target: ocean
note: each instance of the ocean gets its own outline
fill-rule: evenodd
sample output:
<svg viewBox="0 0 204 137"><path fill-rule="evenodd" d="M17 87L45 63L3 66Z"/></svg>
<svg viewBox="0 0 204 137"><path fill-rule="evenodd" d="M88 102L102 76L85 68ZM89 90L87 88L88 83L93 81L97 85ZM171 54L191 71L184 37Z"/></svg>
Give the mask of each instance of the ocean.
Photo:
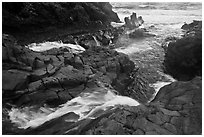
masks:
<svg viewBox="0 0 204 137"><path fill-rule="evenodd" d="M138 16L142 16L142 17L144 21L144 25L146 28L150 26L155 26L156 30L152 31L155 33L159 35L170 34L179 31L174 29L180 29L184 22L189 23L190 23L194 20L201 20L202 18L202 3L196 2L198 3L190 2L164 2L166 3L158 2L124 2L116 3L118 2L114 2L112 3L111 3L113 7L113 11L115 11L118 15L121 21L124 22L124 17L130 16L134 11Z"/></svg>

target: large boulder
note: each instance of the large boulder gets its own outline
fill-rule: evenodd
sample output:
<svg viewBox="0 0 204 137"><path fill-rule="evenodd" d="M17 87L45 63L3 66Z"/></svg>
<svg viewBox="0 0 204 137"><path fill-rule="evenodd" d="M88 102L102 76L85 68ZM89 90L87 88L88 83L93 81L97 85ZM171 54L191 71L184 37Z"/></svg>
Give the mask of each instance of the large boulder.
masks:
<svg viewBox="0 0 204 137"><path fill-rule="evenodd" d="M196 76L201 76L202 74L202 27L201 23L196 23L193 27L193 28L188 29L188 30L183 38L182 38L170 43L169 44L166 51L164 64L165 66L166 71L174 77L179 80L189 80L195 77ZM185 25L181 28L185 28L187 27L183 27L187 25ZM188 25L191 26L193 25Z"/></svg>

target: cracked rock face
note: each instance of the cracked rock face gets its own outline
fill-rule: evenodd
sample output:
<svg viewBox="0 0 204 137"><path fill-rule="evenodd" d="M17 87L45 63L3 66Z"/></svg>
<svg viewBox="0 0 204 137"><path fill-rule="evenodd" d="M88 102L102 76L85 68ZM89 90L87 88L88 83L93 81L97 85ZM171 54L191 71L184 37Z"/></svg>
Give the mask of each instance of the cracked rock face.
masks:
<svg viewBox="0 0 204 137"><path fill-rule="evenodd" d="M202 82L200 77L197 77L192 80L188 82L175 82L169 85L162 88L159 92L154 100L149 104L145 106L141 105L136 107L125 107L118 110L113 113L107 117L104 117L97 121L97 123L87 131L83 134L128 134L133 135L131 134L141 135L145 134L146 135L160 134L164 135L175 134L201 134L202 132Z"/></svg>
<svg viewBox="0 0 204 137"><path fill-rule="evenodd" d="M4 34L3 37L3 55L6 55L3 58L3 94L4 98L6 98L5 102L9 102L18 106L27 105L41 105L45 103L52 105L57 105L65 102L77 96L85 90L90 90L98 86L97 82L100 81L108 86L112 84L116 87L119 86L113 81L117 80L121 81L123 87L128 86L124 83L130 79L130 74L134 69L134 63L130 61L127 55L102 47L93 47L82 53L78 54L71 53L69 49L65 48L61 48L51 49L47 51L41 52L35 52L19 45L17 43L14 38L8 35ZM122 96L125 91L121 91Z"/></svg>

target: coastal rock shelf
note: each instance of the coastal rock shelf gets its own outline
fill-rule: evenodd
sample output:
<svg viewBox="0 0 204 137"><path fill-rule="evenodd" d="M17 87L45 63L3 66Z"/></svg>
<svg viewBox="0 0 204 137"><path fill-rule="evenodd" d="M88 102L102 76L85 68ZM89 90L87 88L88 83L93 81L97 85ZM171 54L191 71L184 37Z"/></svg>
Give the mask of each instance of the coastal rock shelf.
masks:
<svg viewBox="0 0 204 137"><path fill-rule="evenodd" d="M3 9L2 58L2 134L7 135L193 135L202 134L202 35L202 21L193 21L190 25L186 23L181 27L184 20L202 17L195 10L191 12L181 10L179 4L155 3L150 4L144 3L117 3L97 2L59 2L34 2L10 3L4 2L2 5ZM184 5L184 7L193 7L197 4ZM137 18L135 11L137 9L138 15L142 15ZM123 17L125 22L121 22L119 18ZM160 21L160 17L165 20Z"/></svg>
<svg viewBox="0 0 204 137"><path fill-rule="evenodd" d="M135 68L133 61L129 60L128 56L122 53L102 47L95 46L81 53L75 54L71 52L69 47L64 47L56 48L40 52L36 52L17 44L16 40L11 36L4 34L3 35L3 56L3 102L5 106L14 106L18 107L35 106L39 108L45 104L49 105L51 107L57 107L57 106L75 98L82 93L99 91L103 91L105 86L110 89L113 89L112 86L116 89L125 89L116 91L114 91L121 95L128 95L126 88L131 83L138 82L130 77ZM145 94L150 94L147 92L140 95L140 91L131 93L130 97L137 99L140 98L139 101L147 102L149 98L144 98ZM135 88L138 84L133 84ZM142 88L147 91L146 87ZM4 132L10 132L5 130L4 130ZM102 82L102 85L99 83ZM142 83L138 83L143 85Z"/></svg>
<svg viewBox="0 0 204 137"><path fill-rule="evenodd" d="M116 80L121 83L120 87L125 88L126 84L122 81L128 80L128 78L131 83L130 73L134 70L134 63L130 61L127 55L106 48L100 47L94 47L83 52L84 53L77 54L71 53L69 48L56 48L41 52L35 52L17 44L14 38L7 35L3 35L3 54L3 76L3 95L5 99L9 99L15 97L15 99L11 99L12 103L17 104L20 106L24 104L26 105L30 104L35 105L39 105L45 103L52 103L57 104L57 102L65 102L77 96L77 95L85 90L91 90L91 88L99 87L95 81L101 81L107 85L112 85L116 87L118 86L114 81ZM123 95L122 90L120 94Z"/></svg>

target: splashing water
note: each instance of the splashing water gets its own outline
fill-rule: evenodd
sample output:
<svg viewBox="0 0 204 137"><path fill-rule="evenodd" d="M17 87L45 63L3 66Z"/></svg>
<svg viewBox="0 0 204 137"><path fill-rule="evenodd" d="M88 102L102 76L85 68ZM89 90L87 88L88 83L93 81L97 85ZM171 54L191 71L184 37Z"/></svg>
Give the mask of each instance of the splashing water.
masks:
<svg viewBox="0 0 204 137"><path fill-rule="evenodd" d="M39 51L37 52L49 50L53 48L59 48L63 47L68 48L74 53L80 53L84 51L85 51L85 49L79 45L73 44L63 44L65 43L54 41L56 42L46 42L35 44L37 43L33 43L27 46L28 48L34 51Z"/></svg>
<svg viewBox="0 0 204 137"><path fill-rule="evenodd" d="M166 80L167 78L167 82L165 81L166 82L162 81L158 81L155 83L149 85L149 86L154 88L155 92L152 97L149 101L150 102L153 100L160 89L165 86L171 84L171 83L176 81L173 77L169 75L159 71L157 71L160 75L165 77Z"/></svg>
<svg viewBox="0 0 204 137"><path fill-rule="evenodd" d="M133 43L126 48L121 47L116 49L114 49L118 52L124 53L130 55L134 53L142 51L150 50L153 48L148 45L147 46L145 45L144 47L143 43L136 42L134 43Z"/></svg>
<svg viewBox="0 0 204 137"><path fill-rule="evenodd" d="M97 112L103 111L109 109L107 108L118 106L116 105L121 105L136 106L140 104L135 100L131 98L124 96L117 95L112 91L108 89L104 89L95 90L94 92L90 93L83 93L79 96L56 108L42 107L39 109L34 109L34 107L16 108L12 108L10 112L9 113L10 119L13 123L17 124L19 128L27 129L28 127L34 128L39 126L46 122L64 115L70 112L74 112L75 114L79 115L79 119L74 119L71 121L78 121L86 118L90 118L93 119L97 117Z"/></svg>
<svg viewBox="0 0 204 137"><path fill-rule="evenodd" d="M111 22L111 26L115 28L117 28L122 26L126 23L121 23Z"/></svg>
<svg viewBox="0 0 204 137"><path fill-rule="evenodd" d="M91 36L93 37L95 42L96 42L96 46L100 46L100 42L97 40L95 36Z"/></svg>

